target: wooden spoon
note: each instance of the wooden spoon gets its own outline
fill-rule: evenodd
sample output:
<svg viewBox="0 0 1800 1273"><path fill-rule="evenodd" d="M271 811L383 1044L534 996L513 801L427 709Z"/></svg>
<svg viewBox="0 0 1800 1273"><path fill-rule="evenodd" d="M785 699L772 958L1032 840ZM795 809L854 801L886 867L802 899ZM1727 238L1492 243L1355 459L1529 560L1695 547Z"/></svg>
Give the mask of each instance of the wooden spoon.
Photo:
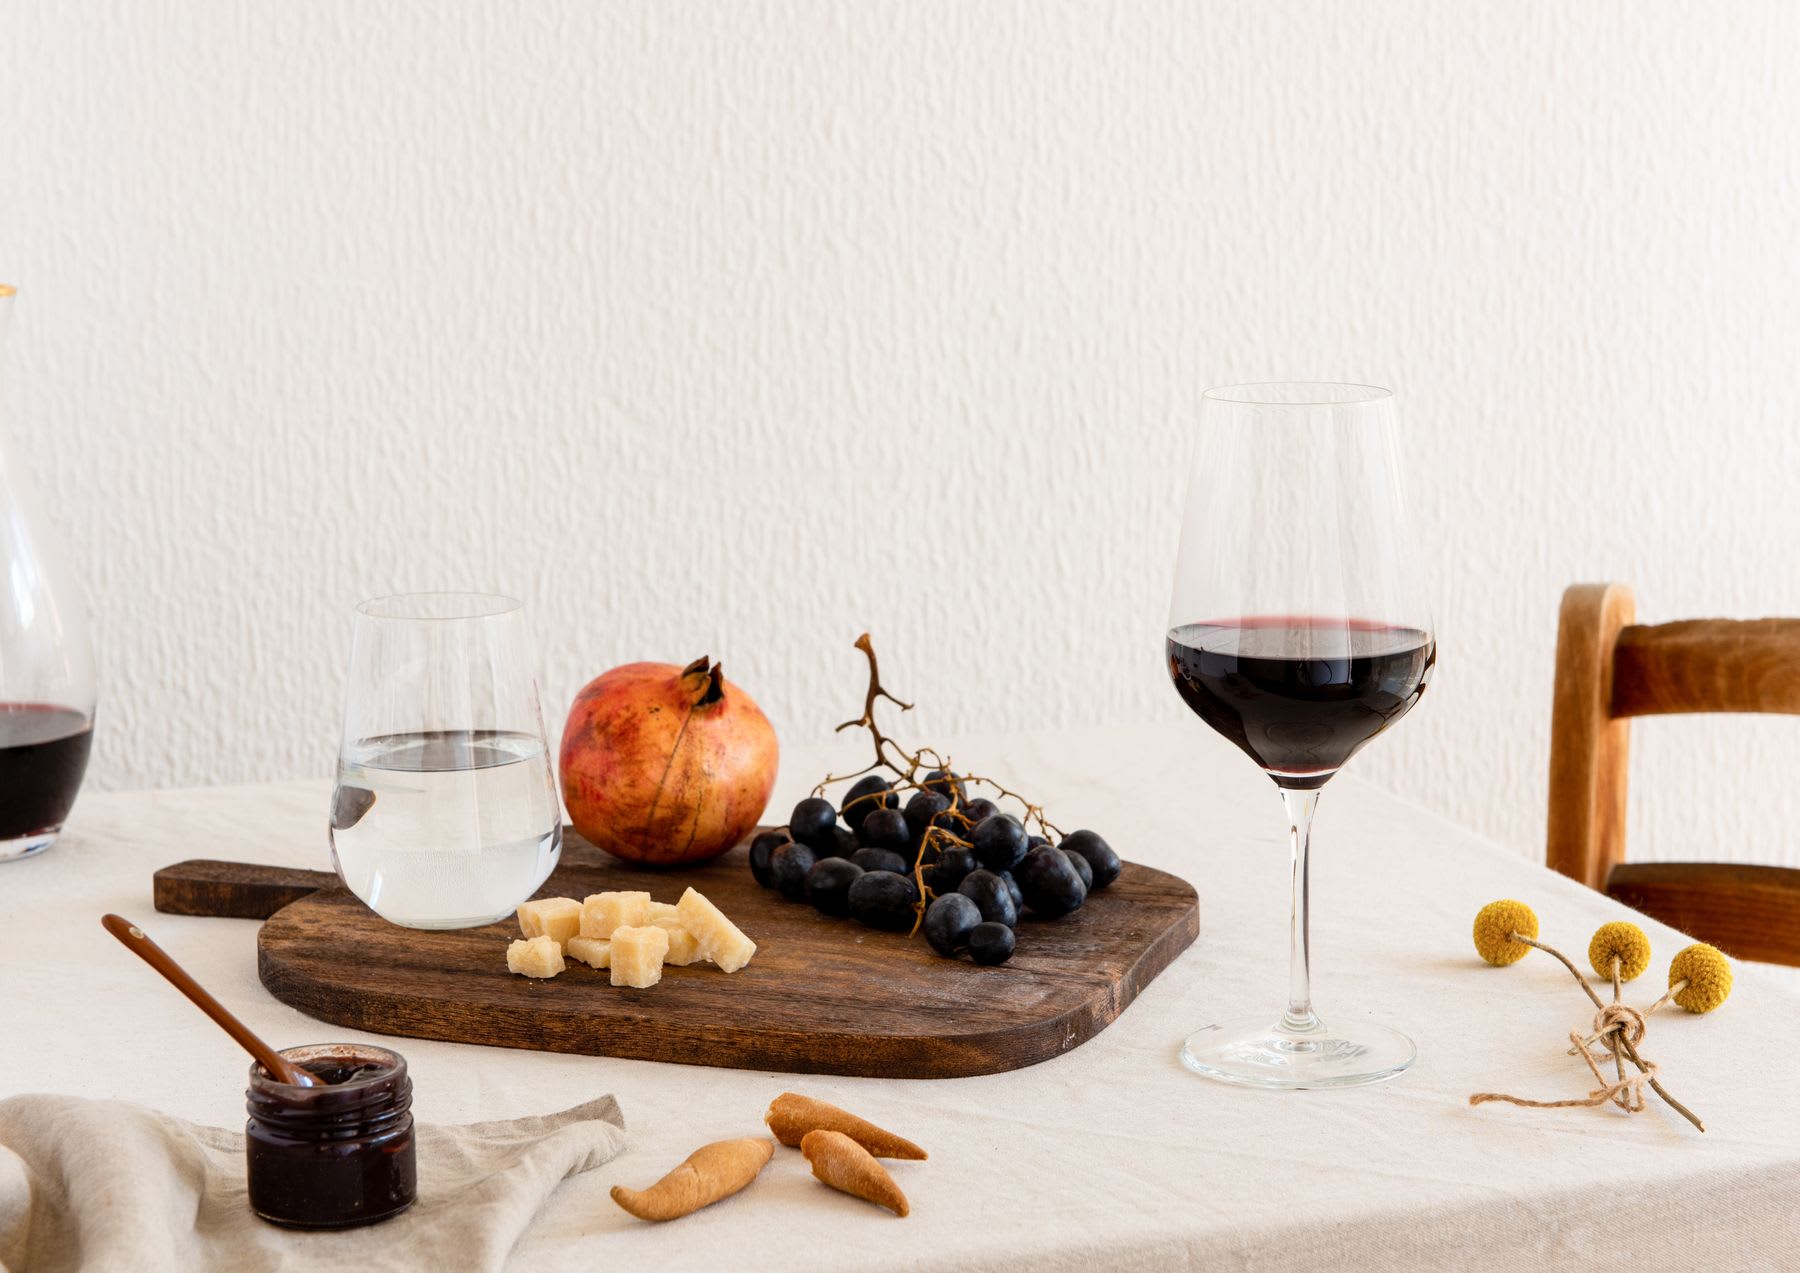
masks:
<svg viewBox="0 0 1800 1273"><path fill-rule="evenodd" d="M102 923L106 930L159 973L219 1025L253 1056L277 1081L294 1086L308 1087L318 1085L315 1076L283 1057L227 1010L137 926L119 915L110 913L103 916Z"/></svg>

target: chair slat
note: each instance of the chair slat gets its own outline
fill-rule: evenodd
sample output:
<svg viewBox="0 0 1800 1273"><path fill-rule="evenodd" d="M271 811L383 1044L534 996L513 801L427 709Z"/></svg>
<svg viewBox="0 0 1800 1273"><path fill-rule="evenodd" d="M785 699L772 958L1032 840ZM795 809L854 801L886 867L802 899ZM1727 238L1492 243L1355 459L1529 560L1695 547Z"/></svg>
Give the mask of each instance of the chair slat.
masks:
<svg viewBox="0 0 1800 1273"><path fill-rule="evenodd" d="M1614 718L1692 712L1750 712L1800 714L1800 619L1692 620L1649 626L1627 626L1620 632L1613 657L1610 711Z"/></svg>
<svg viewBox="0 0 1800 1273"><path fill-rule="evenodd" d="M1737 958L1800 966L1800 870L1771 866L1713 863L1621 863L1612 869L1605 888L1607 895L1711 944Z"/></svg>

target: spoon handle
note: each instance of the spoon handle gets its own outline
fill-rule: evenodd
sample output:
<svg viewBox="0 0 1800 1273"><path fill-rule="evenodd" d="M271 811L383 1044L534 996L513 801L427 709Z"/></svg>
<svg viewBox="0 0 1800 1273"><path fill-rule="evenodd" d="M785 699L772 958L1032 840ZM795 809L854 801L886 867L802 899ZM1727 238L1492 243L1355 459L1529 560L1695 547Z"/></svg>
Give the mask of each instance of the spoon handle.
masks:
<svg viewBox="0 0 1800 1273"><path fill-rule="evenodd" d="M227 1032L280 1082L300 1086L315 1086L313 1076L280 1055L223 1006L135 924L118 915L108 913L101 920L106 930L147 963Z"/></svg>

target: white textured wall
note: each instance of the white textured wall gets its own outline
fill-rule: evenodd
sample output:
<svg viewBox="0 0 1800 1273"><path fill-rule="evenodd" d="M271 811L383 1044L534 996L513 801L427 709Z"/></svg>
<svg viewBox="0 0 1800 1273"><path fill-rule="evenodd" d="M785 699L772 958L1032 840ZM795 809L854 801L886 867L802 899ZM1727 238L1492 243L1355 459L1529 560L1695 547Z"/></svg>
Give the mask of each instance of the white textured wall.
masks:
<svg viewBox="0 0 1800 1273"><path fill-rule="evenodd" d="M1800 5L1528 2L1118 3L433 3L0 0L0 276L21 286L3 424L46 486L97 613L104 675L95 780L109 788L324 773L334 752L349 605L380 591L442 586L514 590L535 610L552 717L586 677L624 659L720 656L794 742L818 738L857 698L856 633L869 627L931 734L1175 716L1159 655L1189 422L1204 384L1276 377L1351 378L1395 386L1410 435L1410 478L1440 607L1441 674L1418 713L1356 768L1528 852L1539 851L1555 602L1571 579L1634 580L1646 618L1800 611L1800 248ZM1792 823L1800 721L1726 721L1639 728L1634 849L1800 860Z"/></svg>

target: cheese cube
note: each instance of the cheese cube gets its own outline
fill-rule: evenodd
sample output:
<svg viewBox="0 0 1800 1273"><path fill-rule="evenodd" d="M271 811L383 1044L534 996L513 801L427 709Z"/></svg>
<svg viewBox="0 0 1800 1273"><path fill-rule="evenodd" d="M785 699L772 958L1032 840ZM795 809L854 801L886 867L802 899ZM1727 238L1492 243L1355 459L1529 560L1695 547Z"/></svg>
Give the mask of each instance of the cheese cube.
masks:
<svg viewBox="0 0 1800 1273"><path fill-rule="evenodd" d="M673 904L658 902L651 902L647 919L653 924L662 919L678 919L678 907Z"/></svg>
<svg viewBox="0 0 1800 1273"><path fill-rule="evenodd" d="M702 955L727 973L735 972L747 964L756 951L756 945L710 901L690 887L685 891L678 904L678 911L685 926L696 938Z"/></svg>
<svg viewBox="0 0 1800 1273"><path fill-rule="evenodd" d="M624 926L614 930L610 943L610 980L612 985L646 989L661 980L662 966L669 947L668 934L664 929L653 926Z"/></svg>
<svg viewBox="0 0 1800 1273"><path fill-rule="evenodd" d="M704 960L697 939L677 916L658 916L651 919L652 926L662 929L668 934L669 945L664 964L675 966L686 966Z"/></svg>
<svg viewBox="0 0 1800 1273"><path fill-rule="evenodd" d="M510 942L507 953L507 965L510 972L534 978L552 978L564 971L565 967L561 946L550 936L538 936L533 938Z"/></svg>
<svg viewBox="0 0 1800 1273"><path fill-rule="evenodd" d="M583 900L579 927L581 936L597 939L609 939L617 928L624 926L640 926L648 922L651 900L649 892L614 892L610 891L588 896Z"/></svg>
<svg viewBox="0 0 1800 1273"><path fill-rule="evenodd" d="M548 935L561 945L579 933L582 904L575 899L558 897L529 901L518 906L517 915L522 935L527 939Z"/></svg>
<svg viewBox="0 0 1800 1273"><path fill-rule="evenodd" d="M584 963L596 969L608 969L610 961L610 941L576 936L564 943L564 952L567 957Z"/></svg>

